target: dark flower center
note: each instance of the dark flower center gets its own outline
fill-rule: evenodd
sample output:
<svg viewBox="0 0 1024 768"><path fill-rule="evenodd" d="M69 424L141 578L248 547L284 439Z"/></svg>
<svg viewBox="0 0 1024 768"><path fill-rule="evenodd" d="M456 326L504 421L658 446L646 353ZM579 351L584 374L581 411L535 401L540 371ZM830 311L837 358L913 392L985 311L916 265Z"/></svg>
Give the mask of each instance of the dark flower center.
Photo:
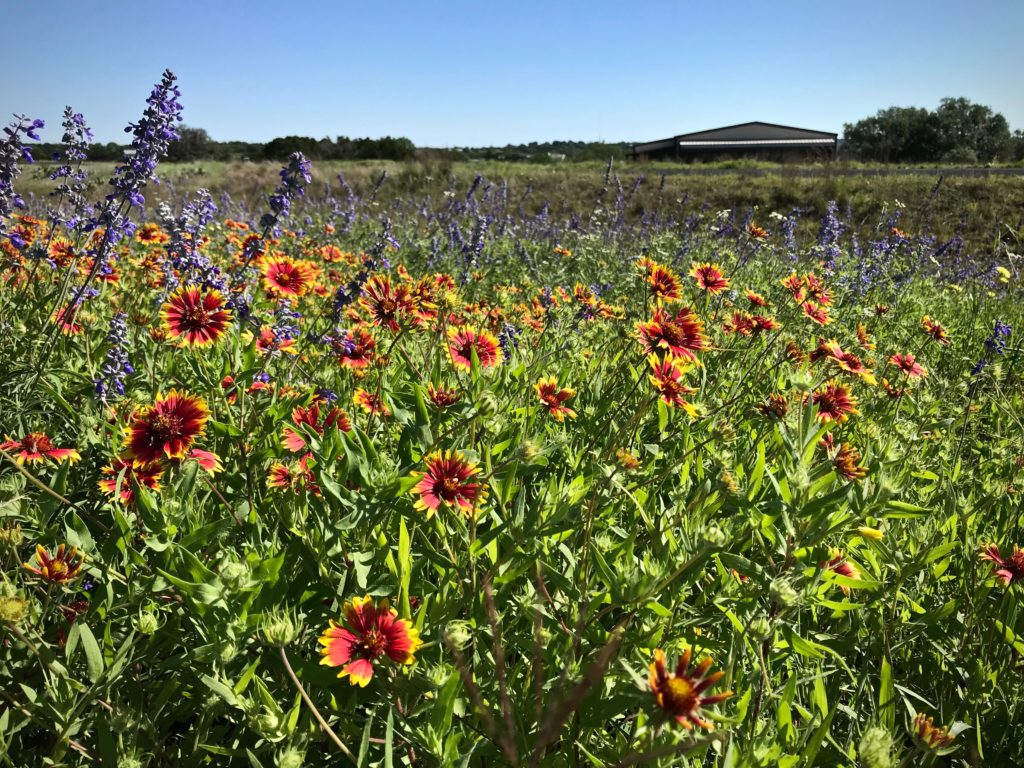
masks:
<svg viewBox="0 0 1024 768"><path fill-rule="evenodd" d="M162 442L180 435L182 431L183 421L181 417L174 414L159 414L154 419L151 426L151 431L154 442Z"/></svg>
<svg viewBox="0 0 1024 768"><path fill-rule="evenodd" d="M698 704L698 697L691 682L683 677L670 677L663 686L662 693L665 709L675 713L687 713L696 709Z"/></svg>

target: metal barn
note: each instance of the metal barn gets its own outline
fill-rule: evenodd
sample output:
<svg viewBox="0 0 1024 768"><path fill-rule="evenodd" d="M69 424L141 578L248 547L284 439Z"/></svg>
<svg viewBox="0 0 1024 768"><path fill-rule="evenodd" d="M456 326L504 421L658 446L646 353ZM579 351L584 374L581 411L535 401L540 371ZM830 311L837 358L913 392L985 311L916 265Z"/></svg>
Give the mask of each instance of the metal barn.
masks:
<svg viewBox="0 0 1024 768"><path fill-rule="evenodd" d="M710 160L717 159L749 158L782 161L836 159L839 134L761 122L749 122L741 124L680 135L660 140L633 145L633 157L637 159L686 161L698 159Z"/></svg>

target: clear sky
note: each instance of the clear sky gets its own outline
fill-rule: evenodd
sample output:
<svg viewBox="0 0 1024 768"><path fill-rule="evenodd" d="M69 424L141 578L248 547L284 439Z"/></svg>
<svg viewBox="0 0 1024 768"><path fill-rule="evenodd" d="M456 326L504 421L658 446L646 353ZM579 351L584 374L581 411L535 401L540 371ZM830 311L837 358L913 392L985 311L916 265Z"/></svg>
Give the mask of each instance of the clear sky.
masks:
<svg viewBox="0 0 1024 768"><path fill-rule="evenodd" d="M555 139L641 141L756 119L830 131L892 105L935 107L943 96L963 96L1003 113L1013 129L1024 128L1024 0L855 0L846 3L797 1L589 2L494 2L490 0L337 2L202 0L0 1L5 64L0 70L0 117L16 112L48 121L43 139L58 140L60 116L65 103L84 113L100 141L123 141L123 127L141 114L145 98L165 67L178 74L186 124L205 128L214 139L265 141L277 136L406 136L419 146L497 145Z"/></svg>

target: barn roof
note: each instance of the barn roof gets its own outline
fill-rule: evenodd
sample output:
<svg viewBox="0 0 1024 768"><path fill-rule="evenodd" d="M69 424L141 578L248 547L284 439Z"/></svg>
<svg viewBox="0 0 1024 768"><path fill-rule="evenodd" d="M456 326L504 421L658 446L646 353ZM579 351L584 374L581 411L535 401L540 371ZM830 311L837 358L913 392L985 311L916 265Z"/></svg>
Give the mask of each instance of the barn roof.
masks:
<svg viewBox="0 0 1024 768"><path fill-rule="evenodd" d="M803 147L819 145L834 145L839 134L757 121L707 130L682 134L665 139L634 145L634 153L642 154L676 148L697 148L794 147Z"/></svg>

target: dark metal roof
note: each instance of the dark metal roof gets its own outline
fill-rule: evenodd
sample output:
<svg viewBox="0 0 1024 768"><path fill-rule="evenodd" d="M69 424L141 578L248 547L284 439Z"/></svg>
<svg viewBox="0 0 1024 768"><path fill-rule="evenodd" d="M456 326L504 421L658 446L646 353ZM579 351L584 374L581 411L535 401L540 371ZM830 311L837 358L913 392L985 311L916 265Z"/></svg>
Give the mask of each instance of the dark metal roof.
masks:
<svg viewBox="0 0 1024 768"><path fill-rule="evenodd" d="M694 148L803 147L811 146L832 145L836 143L838 134L756 121L679 135L665 139L637 144L633 146L634 153L640 154L677 147Z"/></svg>
<svg viewBox="0 0 1024 768"><path fill-rule="evenodd" d="M678 135L674 138L678 141L748 141L826 139L835 140L838 134L756 121L707 130Z"/></svg>

